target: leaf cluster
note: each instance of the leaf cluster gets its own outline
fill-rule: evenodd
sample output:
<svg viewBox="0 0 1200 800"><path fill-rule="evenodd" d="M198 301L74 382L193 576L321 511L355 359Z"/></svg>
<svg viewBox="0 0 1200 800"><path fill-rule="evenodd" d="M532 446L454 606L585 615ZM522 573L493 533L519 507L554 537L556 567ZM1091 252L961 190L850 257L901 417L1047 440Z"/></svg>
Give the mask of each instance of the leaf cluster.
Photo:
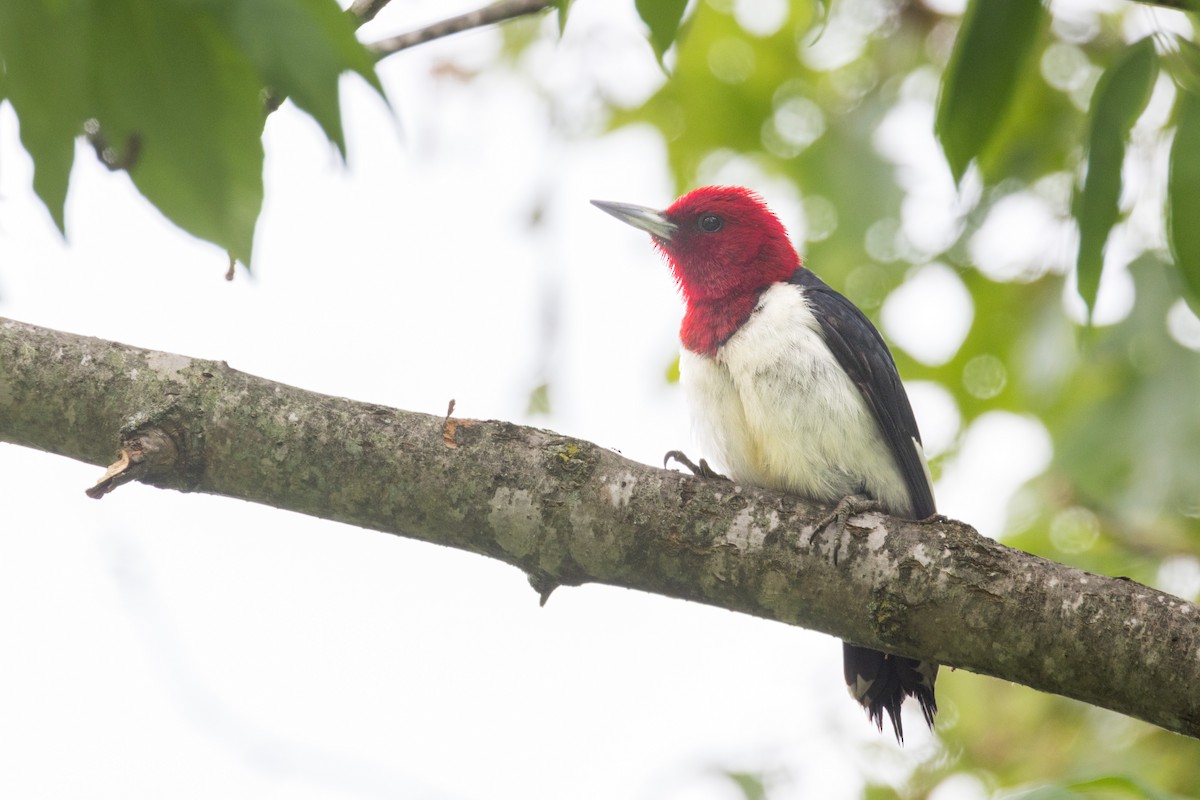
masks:
<svg viewBox="0 0 1200 800"><path fill-rule="evenodd" d="M1200 201L1200 176L1194 156L1200 137L1195 108L1200 102L1195 76L1200 68L1200 52L1190 40L1177 35L1160 32L1127 44L1113 42L1106 47L1112 52L1087 105L1086 160L1083 184L1077 189L1073 211L1080 237L1076 263L1078 291L1091 314L1095 307L1108 240L1121 215L1122 172L1131 131L1148 104L1162 66L1174 80L1176 129L1169 160L1169 182L1165 201L1170 249L1187 298L1194 308L1200 308L1200 239L1193 224ZM1023 86L1036 80L1036 56L1044 52L1051 14L1038 0L998 4L975 1L970 3L943 79L936 130L956 179L961 179L972 160L977 162L986 182L996 183L1008 175L1008 166L997 155L1012 147L1009 126L1018 126L1029 111ZM1158 48L1171 57L1160 60Z"/></svg>
<svg viewBox="0 0 1200 800"><path fill-rule="evenodd" d="M21 141L35 163L34 188L61 231L66 232L65 201L78 138L85 134L100 159L113 170L125 170L141 193L182 229L225 248L235 258L249 264L255 224L263 199L261 134L268 110L287 96L312 116L343 155L345 151L338 96L338 77L344 71L356 72L381 92L371 56L356 38L354 21L331 0L6 0L0 3L0 99L9 100L20 119Z"/></svg>

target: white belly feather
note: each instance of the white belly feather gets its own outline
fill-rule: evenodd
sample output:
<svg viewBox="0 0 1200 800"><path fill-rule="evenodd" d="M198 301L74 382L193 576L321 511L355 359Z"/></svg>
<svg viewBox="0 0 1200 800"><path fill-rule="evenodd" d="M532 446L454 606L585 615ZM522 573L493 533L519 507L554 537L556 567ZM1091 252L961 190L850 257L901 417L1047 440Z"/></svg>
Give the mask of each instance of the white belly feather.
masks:
<svg viewBox="0 0 1200 800"><path fill-rule="evenodd" d="M687 393L700 443L733 480L801 495L814 501L833 503L850 494L870 494L892 513L909 516L913 508L902 476L867 405L824 342L819 327L798 286L778 284L765 291L756 312L711 358L683 350L680 363L681 379Z"/></svg>

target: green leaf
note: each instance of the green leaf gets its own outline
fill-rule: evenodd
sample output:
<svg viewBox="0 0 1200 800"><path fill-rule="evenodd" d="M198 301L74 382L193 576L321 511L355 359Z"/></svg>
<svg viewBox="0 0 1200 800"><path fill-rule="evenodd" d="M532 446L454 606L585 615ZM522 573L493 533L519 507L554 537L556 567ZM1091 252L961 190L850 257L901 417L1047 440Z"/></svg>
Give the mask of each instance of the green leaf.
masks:
<svg viewBox="0 0 1200 800"><path fill-rule="evenodd" d="M746 800L767 800L767 788L763 776L747 772L727 771L725 775L737 788Z"/></svg>
<svg viewBox="0 0 1200 800"><path fill-rule="evenodd" d="M212 17L195 4L174 0L105 0L92 4L89 28L98 134L116 156L143 195L176 224L199 237L219 244L244 263L249 264L254 228L263 197L261 134L264 120L259 77L251 63Z"/></svg>
<svg viewBox="0 0 1200 800"><path fill-rule="evenodd" d="M526 412L529 415L549 415L551 412L551 403L549 391L550 388L548 383L542 383L533 389L529 396Z"/></svg>
<svg viewBox="0 0 1200 800"><path fill-rule="evenodd" d="M977 155L975 163L985 184L992 187L1009 178L1021 183L1032 183L1049 174L1063 171L1065 164L1075 165L1079 158L1079 145L1086 135L1087 116L1078 110L1068 94L1049 85L1038 70L1028 69L1021 75L1018 85L1014 87L1007 112L991 133L986 148Z"/></svg>
<svg viewBox="0 0 1200 800"><path fill-rule="evenodd" d="M1119 775L1111 775L1073 783L1068 787L1083 797L1094 797L1101 796L1114 798L1129 798L1133 800L1171 800L1171 795L1157 790L1146 782L1134 777Z"/></svg>
<svg viewBox="0 0 1200 800"><path fill-rule="evenodd" d="M661 65L666 53L675 40L688 0L635 0L635 6L640 17L649 29L649 40Z"/></svg>
<svg viewBox="0 0 1200 800"><path fill-rule="evenodd" d="M82 131L83 120L88 117L87 78L89 71L86 43L85 17L77 3L48 3L37 0L0 3L0 58L3 62L2 93L12 104L19 118L21 142L34 162L33 188L47 208L60 231L65 233L64 207L74 155L75 139Z"/></svg>
<svg viewBox="0 0 1200 800"><path fill-rule="evenodd" d="M1193 42L1176 34L1170 37L1170 46L1166 47L1161 55L1165 68L1171 76L1179 88L1196 93L1200 93L1200 46Z"/></svg>
<svg viewBox="0 0 1200 800"><path fill-rule="evenodd" d="M1176 105L1177 128L1171 149L1167 193L1169 245L1178 271L1183 280L1188 298L1193 309L1200 309L1200 158L1196 158L1200 150L1200 95L1180 88Z"/></svg>
<svg viewBox="0 0 1200 800"><path fill-rule="evenodd" d="M556 9L559 32L560 37L564 34L571 5L574 0L551 0L550 6Z"/></svg>
<svg viewBox="0 0 1200 800"><path fill-rule="evenodd" d="M1118 219L1122 168L1129 132L1149 101L1157 73L1157 59L1152 38L1146 37L1126 49L1101 77L1092 99L1086 176L1082 192L1076 197L1075 210L1079 226L1080 240L1077 262L1078 293L1086 304L1090 318L1098 290L1103 264L1104 247L1111 229Z"/></svg>
<svg viewBox="0 0 1200 800"><path fill-rule="evenodd" d="M1078 800L1078 796L1073 791L1057 785L1043 785L1006 796L1004 800Z"/></svg>
<svg viewBox="0 0 1200 800"><path fill-rule="evenodd" d="M1046 784L1015 792L1004 796L1009 800L1075 800L1079 798L1114 800L1173 800L1173 796L1156 790L1144 781L1126 776L1114 775L1063 784Z"/></svg>
<svg viewBox="0 0 1200 800"><path fill-rule="evenodd" d="M960 180L971 160L984 151L1008 109L1021 74L1026 69L1039 34L1046 23L1047 15L1040 0L970 0L942 84L938 105L935 129L956 180Z"/></svg>
<svg viewBox="0 0 1200 800"><path fill-rule="evenodd" d="M356 39L353 20L332 0L24 0L0 2L0 95L11 101L20 122L21 138L34 163L34 189L64 233L64 207L77 138L84 130L108 167L127 170L141 193L182 229L218 244L244 263L249 262L255 225L262 201L263 87L291 96L299 107L311 114L344 156L345 148L338 94L339 74L353 70L382 93L371 55Z"/></svg>
<svg viewBox="0 0 1200 800"><path fill-rule="evenodd" d="M680 378L680 359L677 354L668 365L664 372L665 381L669 384L675 384L679 382Z"/></svg>
<svg viewBox="0 0 1200 800"><path fill-rule="evenodd" d="M345 145L340 112L338 82L340 74L346 70L357 73L382 95L383 90L374 69L374 59L355 35L355 19L342 11L333 0L205 0L204 6L219 19L233 41L256 68L262 82L277 94L286 96L315 119L345 158Z"/></svg>

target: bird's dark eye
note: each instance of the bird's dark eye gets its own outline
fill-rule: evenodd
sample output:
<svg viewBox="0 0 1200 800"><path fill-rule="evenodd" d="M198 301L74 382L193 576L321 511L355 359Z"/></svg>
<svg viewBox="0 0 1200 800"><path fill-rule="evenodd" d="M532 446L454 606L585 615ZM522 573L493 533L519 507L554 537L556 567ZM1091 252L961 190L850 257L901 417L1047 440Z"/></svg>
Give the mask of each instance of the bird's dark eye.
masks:
<svg viewBox="0 0 1200 800"><path fill-rule="evenodd" d="M722 228L724 223L722 218L714 214L707 214L700 217L698 223L698 227L704 232L709 233L713 233L718 231Z"/></svg>

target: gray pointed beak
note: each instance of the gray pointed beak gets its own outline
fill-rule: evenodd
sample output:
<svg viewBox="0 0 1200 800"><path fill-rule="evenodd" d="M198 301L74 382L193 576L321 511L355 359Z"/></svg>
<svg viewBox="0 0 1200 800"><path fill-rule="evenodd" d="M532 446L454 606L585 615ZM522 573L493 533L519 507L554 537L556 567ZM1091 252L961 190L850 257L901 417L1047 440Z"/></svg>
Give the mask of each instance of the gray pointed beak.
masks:
<svg viewBox="0 0 1200 800"><path fill-rule="evenodd" d="M592 204L614 217L663 241L670 241L677 230L677 226L667 218L665 214L661 211L641 206L623 203L592 200Z"/></svg>

